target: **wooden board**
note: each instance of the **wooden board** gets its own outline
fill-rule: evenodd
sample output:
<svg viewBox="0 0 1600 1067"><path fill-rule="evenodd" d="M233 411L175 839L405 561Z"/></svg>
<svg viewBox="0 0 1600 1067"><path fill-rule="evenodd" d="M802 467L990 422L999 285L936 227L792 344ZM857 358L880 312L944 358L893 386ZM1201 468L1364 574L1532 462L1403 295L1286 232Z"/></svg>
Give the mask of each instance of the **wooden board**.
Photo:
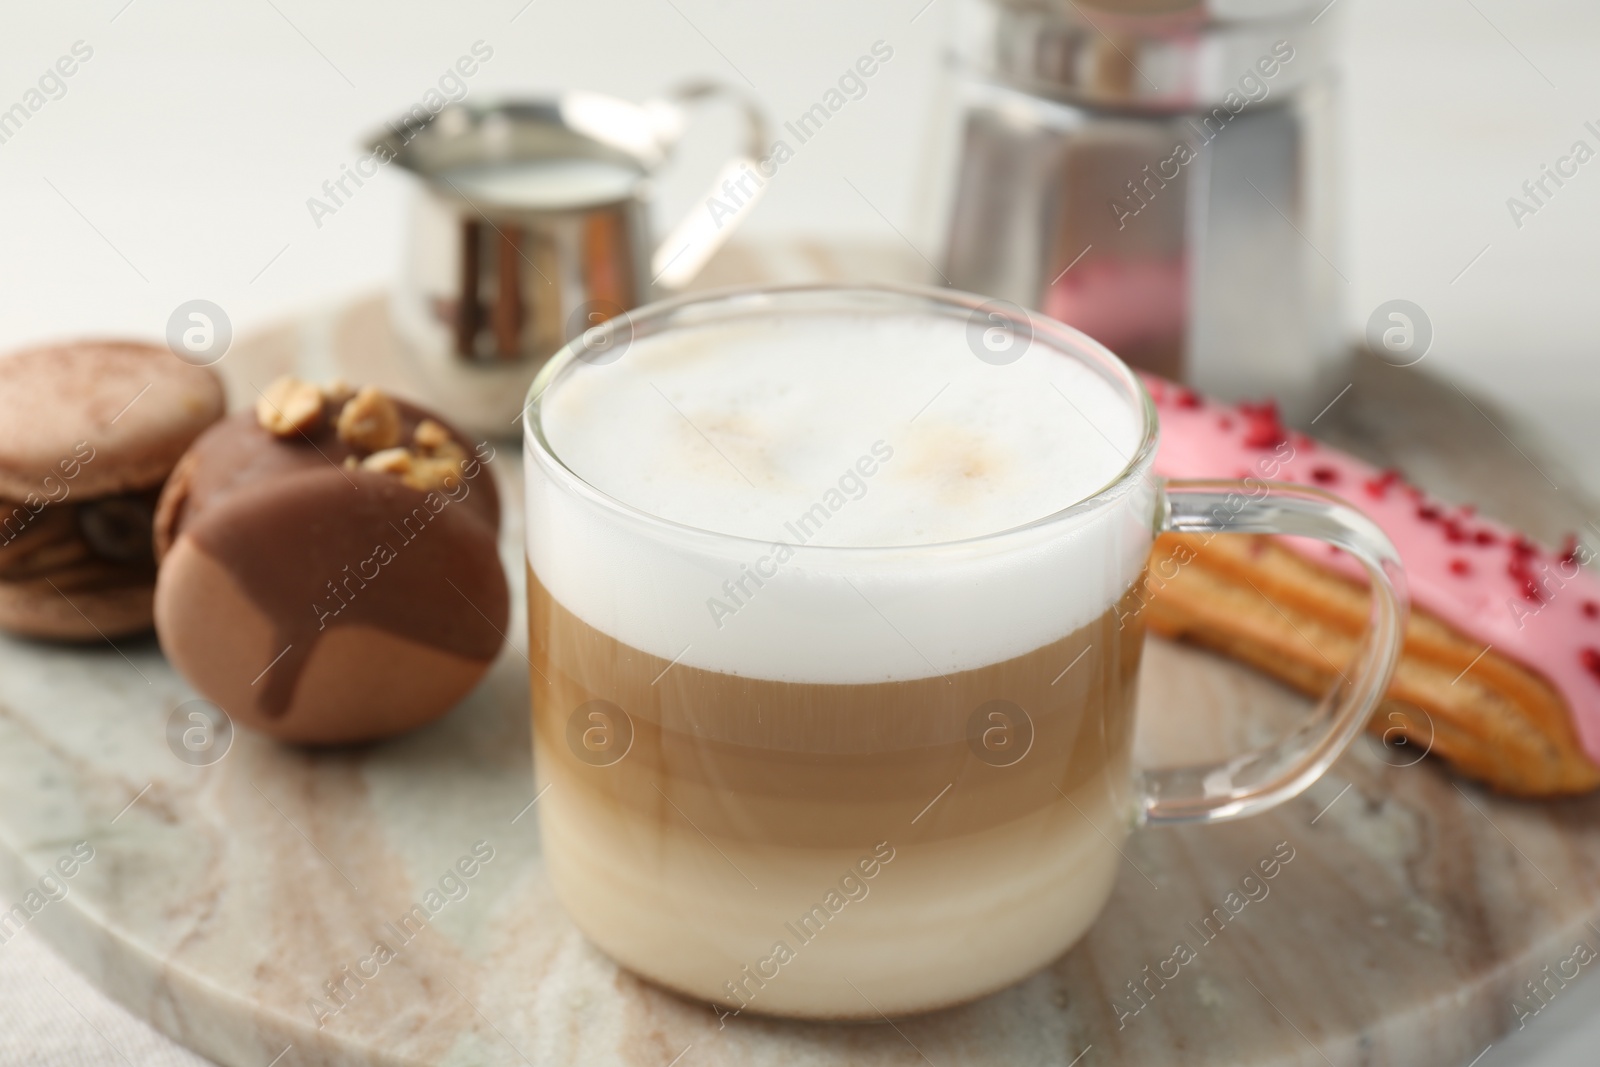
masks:
<svg viewBox="0 0 1600 1067"><path fill-rule="evenodd" d="M619 970L578 935L554 899L541 865L532 780L521 610L490 678L454 714L426 730L381 746L313 756L240 733L220 762L194 767L173 756L168 721L193 693L169 670L152 640L78 648L0 640L0 901L8 909L80 840L95 854L29 922L101 988L177 1040L226 1065L396 1064L843 1065L1379 1064L1464 1065L1511 1025L1523 984L1567 958L1576 940L1599 945L1600 798L1541 805L1503 801L1458 783L1416 752L1362 739L1310 793L1263 817L1218 827L1149 831L1134 836L1111 904L1085 941L1039 974L978 1004L890 1024L830 1026L736 1018L722 1028L709 1008L663 993ZM1591 514L1569 489L1553 491L1531 464L1566 485L1553 463L1519 454L1504 416L1427 376L1370 362L1351 365L1352 386L1315 429L1375 461L1397 464L1439 494L1476 503L1549 541ZM1153 764L1184 762L1257 743L1307 710L1307 702L1258 676L1193 650L1152 641L1142 682L1139 758ZM223 363L236 403L283 370L397 383L381 297L318 313L241 344ZM463 900L451 903L320 1028L311 1001L371 953L374 941L480 840L495 850ZM706 284L757 278L907 276L919 265L888 251L791 246L778 250L729 249ZM1264 898L1249 904L1207 943L1194 928L1280 842L1295 852ZM519 449L512 444L494 462L510 517L501 544L509 575L521 586ZM1130 992L1184 940L1198 957L1137 1001Z"/></svg>

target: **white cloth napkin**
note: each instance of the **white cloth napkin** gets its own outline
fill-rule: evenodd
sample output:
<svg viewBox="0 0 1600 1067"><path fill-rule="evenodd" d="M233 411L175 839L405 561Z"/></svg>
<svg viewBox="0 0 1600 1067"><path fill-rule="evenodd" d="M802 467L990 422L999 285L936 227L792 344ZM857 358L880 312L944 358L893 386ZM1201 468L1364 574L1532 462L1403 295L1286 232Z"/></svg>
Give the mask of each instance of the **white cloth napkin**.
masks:
<svg viewBox="0 0 1600 1067"><path fill-rule="evenodd" d="M68 965L31 930L24 928L0 949L0 1067L212 1067L210 1062L174 1043L98 991Z"/></svg>

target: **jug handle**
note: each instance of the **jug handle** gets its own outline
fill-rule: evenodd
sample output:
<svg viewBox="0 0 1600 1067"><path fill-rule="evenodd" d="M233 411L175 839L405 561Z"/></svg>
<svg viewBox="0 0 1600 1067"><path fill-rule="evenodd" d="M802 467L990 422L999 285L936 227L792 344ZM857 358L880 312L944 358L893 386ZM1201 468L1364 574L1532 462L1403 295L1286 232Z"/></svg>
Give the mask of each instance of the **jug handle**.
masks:
<svg viewBox="0 0 1600 1067"><path fill-rule="evenodd" d="M656 121L664 149L669 152L688 126L685 110L718 99L731 100L739 106L744 124L743 141L720 167L706 190L666 234L652 254L651 271L654 286L673 292L688 284L729 237L764 191L766 179L758 165L768 143L767 120L753 98L731 85L711 80L692 80L643 105Z"/></svg>

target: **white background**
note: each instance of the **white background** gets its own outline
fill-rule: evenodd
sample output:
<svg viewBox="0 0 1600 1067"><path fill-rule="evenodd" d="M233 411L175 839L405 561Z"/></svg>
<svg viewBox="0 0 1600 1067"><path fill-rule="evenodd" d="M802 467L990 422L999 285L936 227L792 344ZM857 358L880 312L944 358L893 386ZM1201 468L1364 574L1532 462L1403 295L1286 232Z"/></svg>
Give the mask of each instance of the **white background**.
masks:
<svg viewBox="0 0 1600 1067"><path fill-rule="evenodd" d="M307 0L103 0L69 5L9 3L0 35L0 111L10 106L78 39L95 54L0 151L0 347L65 335L113 331L158 337L175 305L202 296L226 308L238 334L294 312L384 284L396 270L405 179L382 172L318 229L305 202L360 154L359 137L412 104L480 38L495 54L469 82L471 98L579 86L639 100L688 75L707 74L746 84L779 122L804 110L878 39L896 50L862 100L853 102L781 171L747 231L897 240L890 223L934 254L934 235L916 205L951 0L766 0L479 0L438 5L360 0L318 5ZM1378 303L1401 296L1425 307L1436 328L1430 367L1481 387L1517 409L1591 486L1600 487L1600 390L1594 308L1600 293L1600 159L1591 162L1518 230L1505 200L1586 132L1584 120L1600 121L1600 7L1584 0L1339 0L1316 30L1344 36L1346 246L1328 252L1350 279L1345 307L1352 337ZM1567 1042L1572 1064L1586 1038L1560 1019L1540 1019L1531 1037ZM1495 1047L1481 1064L1521 1062L1523 1045ZM888 219L887 223L844 182L848 177ZM714 130L688 156L708 154ZM699 178L667 184L687 191Z"/></svg>

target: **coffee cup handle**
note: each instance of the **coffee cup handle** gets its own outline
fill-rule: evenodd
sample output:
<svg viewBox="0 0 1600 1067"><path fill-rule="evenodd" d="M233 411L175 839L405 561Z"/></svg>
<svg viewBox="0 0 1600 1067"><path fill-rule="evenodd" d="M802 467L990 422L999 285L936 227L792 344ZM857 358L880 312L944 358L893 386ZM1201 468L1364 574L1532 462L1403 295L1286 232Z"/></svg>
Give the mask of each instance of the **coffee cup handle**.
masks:
<svg viewBox="0 0 1600 1067"><path fill-rule="evenodd" d="M1404 574L1398 552L1380 528L1362 513L1329 494L1309 487L1251 479L1247 481L1191 480L1164 482L1160 531L1192 534L1221 533L1284 535L1316 539L1341 548L1365 568L1372 593L1368 626L1354 655L1306 722L1276 742L1223 762L1141 772L1144 821L1152 824L1220 821L1257 814L1297 796L1325 772L1364 727L1387 690L1402 650L1409 606Z"/></svg>
<svg viewBox="0 0 1600 1067"><path fill-rule="evenodd" d="M727 84L711 80L694 80L673 88L662 97L643 105L655 118L668 148L679 139L689 123L686 110L720 98L738 104L743 120L743 138L716 173L706 191L694 201L684 216L669 230L652 254L651 271L654 284L671 292L688 284L734 231L763 192L767 177L759 162L768 145L767 124L762 110L747 94Z"/></svg>

